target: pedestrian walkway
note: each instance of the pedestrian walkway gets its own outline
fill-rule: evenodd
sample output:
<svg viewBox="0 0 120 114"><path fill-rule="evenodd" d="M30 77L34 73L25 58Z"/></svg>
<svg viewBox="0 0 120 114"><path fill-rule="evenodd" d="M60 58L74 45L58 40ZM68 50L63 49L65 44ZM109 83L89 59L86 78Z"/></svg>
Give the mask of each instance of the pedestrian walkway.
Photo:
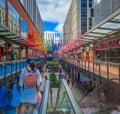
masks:
<svg viewBox="0 0 120 114"><path fill-rule="evenodd" d="M85 96L83 92L80 88L77 83L74 83L73 87L70 81L70 83L69 86L73 94L73 95L79 105L80 100L83 98L85 97L83 96ZM58 88L52 88L52 99L55 99L57 96ZM44 71L44 77L45 77L46 74L49 80L49 75L50 73L46 71L45 73ZM53 106L57 105L55 104L56 102L55 101L57 100L53 100ZM62 69L62 74L64 74L65 73ZM43 86L44 84L44 79L43 77ZM58 73L56 73L57 75L58 77ZM44 69L45 69L45 68L44 67Z"/></svg>
<svg viewBox="0 0 120 114"><path fill-rule="evenodd" d="M82 98L84 98L85 95L84 95L83 91L79 88L78 84L74 84L74 86L73 86L70 84L69 86L73 94L73 95L78 103L80 102Z"/></svg>

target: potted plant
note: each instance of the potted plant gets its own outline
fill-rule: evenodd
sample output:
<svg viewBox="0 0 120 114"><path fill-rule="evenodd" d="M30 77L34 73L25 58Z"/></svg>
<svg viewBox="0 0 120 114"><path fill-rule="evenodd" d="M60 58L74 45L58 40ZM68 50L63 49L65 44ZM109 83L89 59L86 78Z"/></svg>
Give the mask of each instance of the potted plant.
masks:
<svg viewBox="0 0 120 114"><path fill-rule="evenodd" d="M60 83L60 80L57 79L57 75L53 72L49 74L49 78L51 83L51 87L58 87Z"/></svg>

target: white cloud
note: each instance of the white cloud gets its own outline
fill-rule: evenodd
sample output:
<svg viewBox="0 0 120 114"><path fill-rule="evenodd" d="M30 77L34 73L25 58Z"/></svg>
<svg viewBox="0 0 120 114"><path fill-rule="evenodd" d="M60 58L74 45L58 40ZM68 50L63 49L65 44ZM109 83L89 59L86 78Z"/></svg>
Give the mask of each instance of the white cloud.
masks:
<svg viewBox="0 0 120 114"><path fill-rule="evenodd" d="M71 0L37 0L39 9L40 11L41 16L43 21L56 22L59 24L56 28L56 30L61 30L61 26L62 26L64 22L68 12L70 6Z"/></svg>
<svg viewBox="0 0 120 114"><path fill-rule="evenodd" d="M50 31L46 31L43 33L54 33L56 32Z"/></svg>
<svg viewBox="0 0 120 114"><path fill-rule="evenodd" d="M63 31L63 24L58 24L56 28L55 27L55 31L58 31L62 33Z"/></svg>

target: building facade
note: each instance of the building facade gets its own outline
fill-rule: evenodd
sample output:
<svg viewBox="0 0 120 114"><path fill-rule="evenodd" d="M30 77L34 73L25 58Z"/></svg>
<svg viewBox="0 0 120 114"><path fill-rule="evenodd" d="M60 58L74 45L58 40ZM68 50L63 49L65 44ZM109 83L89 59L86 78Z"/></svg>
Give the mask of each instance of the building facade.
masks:
<svg viewBox="0 0 120 114"><path fill-rule="evenodd" d="M66 43L69 40L77 39L81 34L83 34L92 27L93 23L94 12L93 7L93 1L91 0L72 0L69 10L69 11L66 18L63 28L63 37L65 41L66 39Z"/></svg>
<svg viewBox="0 0 120 114"><path fill-rule="evenodd" d="M100 22L107 17L113 13L117 10L120 9L120 1L118 0L94 0L94 25L98 24Z"/></svg>
<svg viewBox="0 0 120 114"><path fill-rule="evenodd" d="M21 0L14 0L16 1L10 0L0 0L0 38L0 60L4 54L5 56L6 54L6 59L7 61L17 59L23 58L27 58L30 51L32 51L32 52L37 50L36 56L37 55L41 54L41 52L45 50L44 40L42 36L40 35L43 33L43 29L42 20L38 11L37 3L35 6L36 1L34 0L34 4L28 4L30 5L30 6L26 5L31 9L32 12L31 6L34 9L34 17L28 15L27 11L25 11L25 9L22 4L24 4L24 0L20 1ZM13 49L15 49L15 54L13 50ZM19 54L22 53L23 51L23 54ZM30 12L29 12L30 14L32 13ZM33 21L36 20L35 22ZM34 8L33 6L34 5Z"/></svg>
<svg viewBox="0 0 120 114"><path fill-rule="evenodd" d="M20 0L20 1L28 14L33 23L41 34L43 35L44 31L42 20L39 9L37 5L37 4L36 0Z"/></svg>
<svg viewBox="0 0 120 114"><path fill-rule="evenodd" d="M63 34L56 32L50 32L52 33L48 32L45 32L44 34L44 38L47 49L49 52L53 52L57 50L58 50L58 49L60 45L59 46L60 42L61 39L62 35Z"/></svg>

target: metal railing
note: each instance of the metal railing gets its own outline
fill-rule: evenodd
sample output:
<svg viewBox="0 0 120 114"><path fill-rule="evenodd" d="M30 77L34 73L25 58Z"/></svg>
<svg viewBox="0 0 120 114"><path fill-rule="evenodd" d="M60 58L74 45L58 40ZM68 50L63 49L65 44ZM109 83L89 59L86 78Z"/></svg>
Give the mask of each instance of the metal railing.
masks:
<svg viewBox="0 0 120 114"><path fill-rule="evenodd" d="M5 84L9 81L14 80L15 76L19 75L19 71L20 73L21 71L24 67L26 67L27 64L26 59L21 59L23 60L17 60L4 62L0 62L0 81ZM39 63L45 59L41 58L38 58L40 59L35 59L35 61L37 65L35 66L39 67ZM9 79L6 79L7 78Z"/></svg>
<svg viewBox="0 0 120 114"><path fill-rule="evenodd" d="M4 80L4 83L5 85L8 80L6 79L8 76L11 81L13 79L13 75L16 75L17 77L18 73L19 72L25 67L26 67L27 64L25 59L23 60L19 60L4 62L0 62L0 80Z"/></svg>
<svg viewBox="0 0 120 114"><path fill-rule="evenodd" d="M66 60L62 59L62 61L66 61L68 63L75 65L80 68L82 69L82 73L84 74L88 72L90 73L90 75L89 73L90 77L95 79L96 77L95 78L96 74L99 78L100 83L102 82L101 78L109 79L116 78L120 78L120 63L105 62L101 61L94 61L84 60L72 59L68 59Z"/></svg>

